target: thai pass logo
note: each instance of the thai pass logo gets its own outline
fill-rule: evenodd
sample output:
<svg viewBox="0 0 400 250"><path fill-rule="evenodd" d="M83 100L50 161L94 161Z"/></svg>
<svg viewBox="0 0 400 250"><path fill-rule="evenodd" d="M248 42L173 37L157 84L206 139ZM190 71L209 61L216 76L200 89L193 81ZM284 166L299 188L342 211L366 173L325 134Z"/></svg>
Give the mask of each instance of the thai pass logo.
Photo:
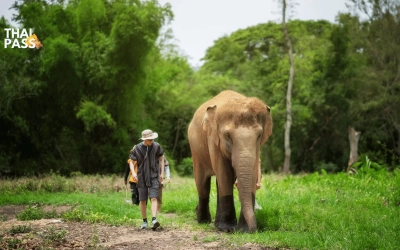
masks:
<svg viewBox="0 0 400 250"><path fill-rule="evenodd" d="M33 29L29 29L29 34L27 30L28 29L19 29L5 28L6 37L4 40L4 48L34 48L38 49L43 46L37 36L33 33Z"/></svg>

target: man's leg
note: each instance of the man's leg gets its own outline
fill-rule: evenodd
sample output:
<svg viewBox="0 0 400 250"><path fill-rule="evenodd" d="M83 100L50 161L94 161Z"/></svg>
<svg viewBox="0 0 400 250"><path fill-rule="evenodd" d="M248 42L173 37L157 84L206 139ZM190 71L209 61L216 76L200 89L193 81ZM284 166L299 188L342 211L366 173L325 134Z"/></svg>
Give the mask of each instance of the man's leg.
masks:
<svg viewBox="0 0 400 250"><path fill-rule="evenodd" d="M152 229L154 230L160 226L160 224L157 220L156 218L157 214L158 202L157 203L158 191L159 187L157 186L149 188L149 190L151 201L152 222Z"/></svg>
<svg viewBox="0 0 400 250"><path fill-rule="evenodd" d="M148 189L146 188L138 188L139 194L140 205L140 209L143 221L143 223L141 227L141 229L143 229L147 228L148 223L147 220L147 208L146 203L148 195Z"/></svg>
<svg viewBox="0 0 400 250"><path fill-rule="evenodd" d="M143 219L147 218L147 210L146 201L140 201L140 208L141 214Z"/></svg>
<svg viewBox="0 0 400 250"><path fill-rule="evenodd" d="M152 217L156 217L157 215L158 202L157 198L151 198L151 207Z"/></svg>
<svg viewBox="0 0 400 250"><path fill-rule="evenodd" d="M137 190L136 183L133 182L129 182L129 184L131 188L132 200L132 204L135 205L139 205L139 194Z"/></svg>
<svg viewBox="0 0 400 250"><path fill-rule="evenodd" d="M160 184L160 187L158 192L157 203L158 204L157 207L157 213L160 213L161 212L162 200L162 194L163 184Z"/></svg>
<svg viewBox="0 0 400 250"><path fill-rule="evenodd" d="M130 185L132 194L132 204L137 205L139 205L139 195L137 187L137 183L131 183L130 181Z"/></svg>

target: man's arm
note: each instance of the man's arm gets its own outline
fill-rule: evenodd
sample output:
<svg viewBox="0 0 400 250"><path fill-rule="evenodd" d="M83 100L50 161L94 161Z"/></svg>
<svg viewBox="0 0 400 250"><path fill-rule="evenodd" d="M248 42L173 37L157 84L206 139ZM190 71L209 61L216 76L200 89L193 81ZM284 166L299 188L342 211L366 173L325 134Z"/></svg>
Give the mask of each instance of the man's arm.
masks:
<svg viewBox="0 0 400 250"><path fill-rule="evenodd" d="M134 162L131 160L129 164L130 169L132 174L132 176L136 181L137 179L137 174L134 169Z"/></svg>
<svg viewBox="0 0 400 250"><path fill-rule="evenodd" d="M259 158L258 169L258 176L257 180L256 189L260 189L261 185L261 176L262 178L261 169L261 161Z"/></svg>

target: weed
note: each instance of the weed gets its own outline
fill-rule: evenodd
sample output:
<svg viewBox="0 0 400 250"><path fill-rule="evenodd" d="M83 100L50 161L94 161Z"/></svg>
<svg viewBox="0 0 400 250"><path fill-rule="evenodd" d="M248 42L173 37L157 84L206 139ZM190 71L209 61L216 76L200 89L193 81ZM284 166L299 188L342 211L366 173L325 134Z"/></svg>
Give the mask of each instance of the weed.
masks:
<svg viewBox="0 0 400 250"><path fill-rule="evenodd" d="M80 209L76 209L69 211L65 212L62 216L63 219L67 220L81 222L79 221L84 221L87 216L87 213L84 211Z"/></svg>
<svg viewBox="0 0 400 250"><path fill-rule="evenodd" d="M58 217L58 215L55 209L51 210L53 211L46 212L45 211L44 216L43 218L47 219L56 218Z"/></svg>
<svg viewBox="0 0 400 250"><path fill-rule="evenodd" d="M203 242L206 243L213 242L217 240L217 237L214 235L210 235L212 236L208 236L203 239Z"/></svg>
<svg viewBox="0 0 400 250"><path fill-rule="evenodd" d="M13 227L9 230L10 234L27 233L31 232L32 230L32 225L29 224L28 226L24 225L12 226Z"/></svg>
<svg viewBox="0 0 400 250"><path fill-rule="evenodd" d="M16 216L17 219L22 221L33 220L38 220L43 218L45 213L41 207L33 207L29 206L29 207L22 211L17 215Z"/></svg>
<svg viewBox="0 0 400 250"><path fill-rule="evenodd" d="M19 246L20 244L21 246L22 242L20 239L9 238L5 241L7 242L7 247L10 249L17 249Z"/></svg>
<svg viewBox="0 0 400 250"><path fill-rule="evenodd" d="M92 246L97 247L97 246L100 242L98 235L97 228L95 224L93 227L91 239Z"/></svg>
<svg viewBox="0 0 400 250"><path fill-rule="evenodd" d="M56 218L59 216L58 215L54 208L53 210L49 212L45 212L41 206L29 206L29 207L22 211L17 215L16 216L17 219L22 221L33 220L37 220L45 218L48 219L52 218Z"/></svg>
<svg viewBox="0 0 400 250"><path fill-rule="evenodd" d="M2 214L0 216L0 221L4 221L2 222L7 221L7 216Z"/></svg>
<svg viewBox="0 0 400 250"><path fill-rule="evenodd" d="M55 242L53 241L59 242L64 240L67 233L67 231L63 229L57 231L54 227L50 227L47 231L40 232L37 234L47 242Z"/></svg>

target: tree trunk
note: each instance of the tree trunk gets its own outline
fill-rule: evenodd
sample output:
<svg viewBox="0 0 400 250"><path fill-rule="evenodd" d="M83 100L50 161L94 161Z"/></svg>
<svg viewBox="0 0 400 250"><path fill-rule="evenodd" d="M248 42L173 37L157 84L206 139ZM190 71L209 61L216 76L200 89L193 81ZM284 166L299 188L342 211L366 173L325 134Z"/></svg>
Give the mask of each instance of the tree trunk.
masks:
<svg viewBox="0 0 400 250"><path fill-rule="evenodd" d="M398 133L397 140L397 148L395 144L395 147L394 145L395 151L399 157L400 155L400 124L396 123L394 123L394 125L397 130L397 135Z"/></svg>
<svg viewBox="0 0 400 250"><path fill-rule="evenodd" d="M285 152L285 156L283 168L283 173L288 174L289 173L290 165L291 152L290 143L290 132L292 120L291 111L291 98L293 81L295 68L295 64L294 60L292 44L288 33L286 25L286 9L287 5L286 0L282 0L283 7L282 10L282 27L285 39L287 45L289 50L290 68L290 72L287 91L286 98L286 114L285 131L284 140Z"/></svg>
<svg viewBox="0 0 400 250"><path fill-rule="evenodd" d="M269 169L267 168L266 170L272 171L276 171L276 166L275 168L274 160L273 156L272 151L270 148L266 147L264 148L266 148L265 153L266 151L266 155L267 161L270 167Z"/></svg>
<svg viewBox="0 0 400 250"><path fill-rule="evenodd" d="M349 126L348 129L349 138L350 146L350 155L347 170L348 173L350 171L351 167L354 163L358 161L358 144L361 133L361 132L356 131L353 127Z"/></svg>
<svg viewBox="0 0 400 250"><path fill-rule="evenodd" d="M172 152L171 156L172 154L172 157L175 153L175 150L177 146L179 137L180 129L182 125L182 119L179 118L177 122L177 128L176 133L175 140Z"/></svg>

